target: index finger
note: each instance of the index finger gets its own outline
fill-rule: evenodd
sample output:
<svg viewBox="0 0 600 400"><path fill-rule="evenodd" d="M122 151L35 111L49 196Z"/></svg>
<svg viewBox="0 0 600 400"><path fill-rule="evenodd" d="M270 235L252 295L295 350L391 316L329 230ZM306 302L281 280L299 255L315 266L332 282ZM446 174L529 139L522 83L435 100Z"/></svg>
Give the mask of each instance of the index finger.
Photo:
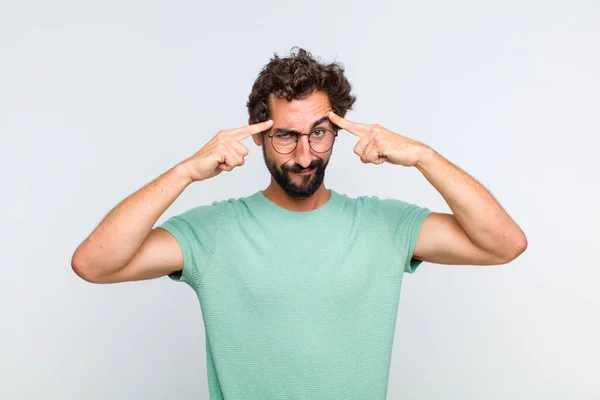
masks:
<svg viewBox="0 0 600 400"><path fill-rule="evenodd" d="M343 118L339 116L332 111L328 115L329 119L336 125L349 132L359 137L362 137L367 134L370 128L366 125L350 121Z"/></svg>
<svg viewBox="0 0 600 400"><path fill-rule="evenodd" d="M268 120L262 122L237 128L230 131L231 136L238 140L242 140L252 135L260 133L269 129L273 124L273 120Z"/></svg>

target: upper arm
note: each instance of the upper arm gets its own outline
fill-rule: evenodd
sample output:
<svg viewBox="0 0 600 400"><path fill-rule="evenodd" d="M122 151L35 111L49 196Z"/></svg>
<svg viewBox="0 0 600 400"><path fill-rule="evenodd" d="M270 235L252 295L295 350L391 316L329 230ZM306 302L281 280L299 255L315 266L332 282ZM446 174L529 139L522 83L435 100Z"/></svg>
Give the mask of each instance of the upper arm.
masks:
<svg viewBox="0 0 600 400"><path fill-rule="evenodd" d="M507 261L497 255L485 251L476 246L469 238L458 222L453 214L439 213L431 212L424 221L415 246L413 257L420 260L433 263L443 264L466 265L489 265L502 264Z"/></svg>
<svg viewBox="0 0 600 400"><path fill-rule="evenodd" d="M97 283L114 283L118 282L142 280L156 278L167 275L182 269L184 260L182 250L178 242L172 234L161 228L158 227L153 229L144 241L132 259L121 269L107 276L102 277Z"/></svg>

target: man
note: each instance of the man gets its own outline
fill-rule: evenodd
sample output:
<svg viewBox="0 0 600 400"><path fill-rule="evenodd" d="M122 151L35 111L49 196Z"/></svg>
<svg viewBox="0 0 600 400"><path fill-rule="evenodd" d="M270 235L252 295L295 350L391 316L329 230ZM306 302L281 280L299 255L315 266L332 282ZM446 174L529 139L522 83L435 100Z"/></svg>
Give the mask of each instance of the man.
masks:
<svg viewBox="0 0 600 400"><path fill-rule="evenodd" d="M256 79L248 102L249 126L218 132L202 149L120 203L76 250L71 264L76 273L88 282L103 283L148 279L166 275L191 286L198 296L205 325L209 390L212 399L385 399L398 304L403 272L412 273L424 261L442 264L494 265L510 262L525 250L527 241L524 233L481 184L427 146L378 125L355 123L343 118L355 101L341 65L320 63L301 48L286 58L273 57ZM364 163L386 163L418 169L446 200L454 214L434 213L428 209L399 200L368 197L351 198L324 187L324 176L340 127L358 138L354 151ZM153 229L157 220L190 183L208 179L242 165L248 150L241 141L250 136L262 148L264 159L272 178L268 188L247 197L198 206L168 220Z"/></svg>

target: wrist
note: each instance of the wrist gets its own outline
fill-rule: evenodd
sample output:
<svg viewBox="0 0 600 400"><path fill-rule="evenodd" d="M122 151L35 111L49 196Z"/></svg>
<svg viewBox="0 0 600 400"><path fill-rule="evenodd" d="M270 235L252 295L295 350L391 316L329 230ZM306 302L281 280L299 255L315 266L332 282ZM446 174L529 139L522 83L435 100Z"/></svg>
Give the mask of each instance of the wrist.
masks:
<svg viewBox="0 0 600 400"><path fill-rule="evenodd" d="M427 167L429 165L433 162L437 153L431 148L423 144L418 153L417 162L416 161L415 166L419 171L423 172Z"/></svg>
<svg viewBox="0 0 600 400"><path fill-rule="evenodd" d="M176 176L184 182L186 186L194 182L194 180L190 172L185 163L186 162L182 162L182 163L176 165L173 169Z"/></svg>

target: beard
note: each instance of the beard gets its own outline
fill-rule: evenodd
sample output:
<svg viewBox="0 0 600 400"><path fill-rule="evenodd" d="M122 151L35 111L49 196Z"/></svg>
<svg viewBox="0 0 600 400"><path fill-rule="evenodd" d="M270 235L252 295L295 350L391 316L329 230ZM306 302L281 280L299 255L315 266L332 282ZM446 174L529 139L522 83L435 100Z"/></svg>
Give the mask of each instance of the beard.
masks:
<svg viewBox="0 0 600 400"><path fill-rule="evenodd" d="M269 160L266 154L265 143L262 147L264 161L268 169L272 176L278 184L290 197L297 198L307 198L313 195L323 182L326 168L328 164L330 157L325 161L318 159L313 160L307 168L311 170L315 170L311 175L299 176L302 180L302 184L298 185L293 182L290 173L303 171L305 168L297 164L292 166L282 165L280 170L273 161Z"/></svg>

